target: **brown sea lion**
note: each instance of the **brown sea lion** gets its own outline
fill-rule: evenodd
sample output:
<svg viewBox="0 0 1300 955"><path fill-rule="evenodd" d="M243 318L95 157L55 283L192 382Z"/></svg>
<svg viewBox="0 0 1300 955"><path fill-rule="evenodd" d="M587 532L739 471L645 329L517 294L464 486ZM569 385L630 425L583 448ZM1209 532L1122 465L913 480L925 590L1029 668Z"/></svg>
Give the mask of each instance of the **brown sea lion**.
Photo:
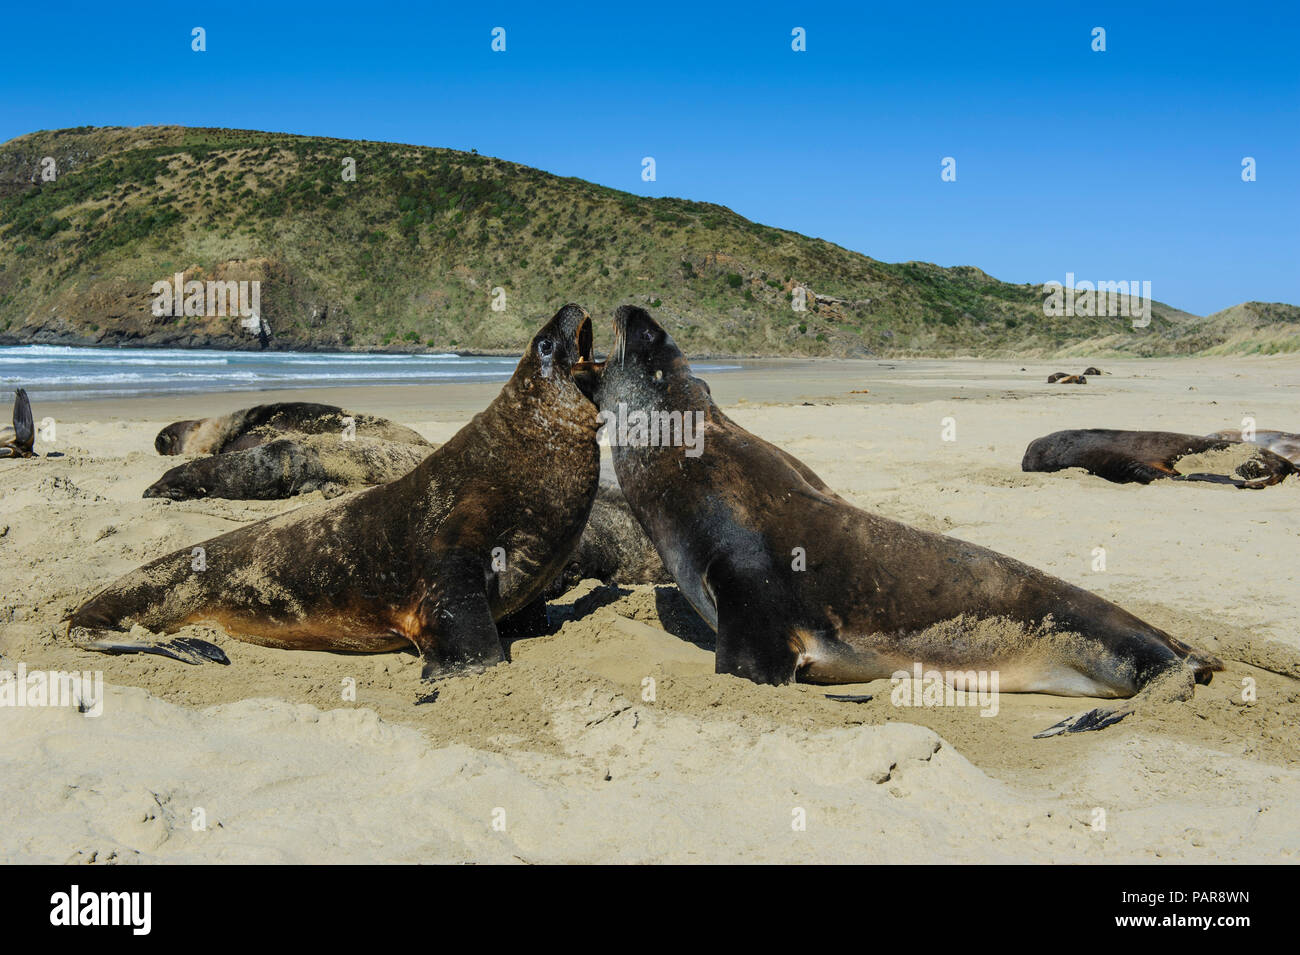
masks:
<svg viewBox="0 0 1300 955"><path fill-rule="evenodd" d="M380 653L412 645L424 660L424 679L497 663L505 657L496 622L533 604L576 547L597 491L599 475L589 317L578 305L567 305L540 330L496 400L406 476L337 501L316 502L160 558L121 578L71 613L67 636L84 649L110 653L157 653L190 663L229 662L217 646L193 638L131 639L133 624L166 635L190 623L214 622L237 640L278 648Z"/></svg>
<svg viewBox="0 0 1300 955"><path fill-rule="evenodd" d="M284 402L253 406L221 416L176 422L162 429L155 438L155 447L159 454L220 454L243 450L287 437L320 434L352 435L399 443L429 446L428 442L412 429L380 417L348 411L336 406L303 402Z"/></svg>
<svg viewBox="0 0 1300 955"><path fill-rule="evenodd" d="M1001 690L1115 698L1185 699L1223 665L1100 597L990 550L870 514L844 501L798 459L741 428L720 411L668 333L641 308L623 306L615 315L615 345L596 392L621 489L683 594L716 633L716 670L763 683L811 682L833 684L864 682L911 672L915 663L945 671L996 670ZM1130 703L1095 708L1063 720L1040 735L1098 729L1124 718L1135 705ZM968 621L954 638L953 621Z"/></svg>
<svg viewBox="0 0 1300 955"><path fill-rule="evenodd" d="M1181 473L1177 466L1180 460L1189 456L1228 449L1243 444L1239 439L1235 440L1165 432L1100 429L1061 430L1034 440L1028 446L1022 460L1022 470L1028 472L1053 472L1076 467L1115 483L1148 483L1163 478L1231 484L1239 488L1256 489L1274 485L1298 469L1291 462L1261 446L1241 460L1225 462L1233 467L1235 474L1201 472Z"/></svg>
<svg viewBox="0 0 1300 955"><path fill-rule="evenodd" d="M1081 372L1081 376L1099 376L1105 373L1094 366L1090 366Z"/></svg>
<svg viewBox="0 0 1300 955"><path fill-rule="evenodd" d="M262 500L281 499L320 490L330 497L351 489L390 482L408 473L435 449L430 444L407 444L362 437L345 440L338 434L317 434L277 440L248 449L195 459L171 469L143 492L143 497L189 500L207 497Z"/></svg>
<svg viewBox="0 0 1300 955"><path fill-rule="evenodd" d="M1071 375L1059 372L1051 374L1047 379L1047 383L1070 384L1086 384L1086 378L1080 375Z"/></svg>
<svg viewBox="0 0 1300 955"><path fill-rule="evenodd" d="M12 416L12 427L0 427L0 458L30 458L35 456L34 449L35 431L29 398L24 388L16 388Z"/></svg>

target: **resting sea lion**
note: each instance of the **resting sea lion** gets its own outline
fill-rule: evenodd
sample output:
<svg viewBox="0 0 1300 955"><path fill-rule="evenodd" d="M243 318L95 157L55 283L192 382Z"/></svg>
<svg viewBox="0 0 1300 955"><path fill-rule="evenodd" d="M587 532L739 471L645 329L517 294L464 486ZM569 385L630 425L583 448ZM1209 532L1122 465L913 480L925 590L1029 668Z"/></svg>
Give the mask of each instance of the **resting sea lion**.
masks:
<svg viewBox="0 0 1300 955"><path fill-rule="evenodd" d="M665 569L654 546L629 508L626 500L616 483L602 481L577 550L548 590L549 594L558 596L585 579L597 579L607 584L634 584L671 583L672 579Z"/></svg>
<svg viewBox="0 0 1300 955"><path fill-rule="evenodd" d="M223 416L175 422L161 430L154 441L158 454L220 454L243 450L275 440L296 435L347 433L392 442L428 446L428 442L412 429L373 415L351 412L336 406L302 402L288 402L259 405L239 410Z"/></svg>
<svg viewBox="0 0 1300 955"><path fill-rule="evenodd" d="M28 396L24 388L16 388L12 416L12 427L0 427L0 458L30 458L35 456L34 450L35 428Z"/></svg>
<svg viewBox="0 0 1300 955"><path fill-rule="evenodd" d="M243 450L192 460L171 469L144 491L143 497L188 500L209 497L233 499L279 499L320 490L330 497L349 489L390 482L408 473L435 449L429 444L405 444L362 437L344 441L338 434L318 434L278 440Z"/></svg>
<svg viewBox="0 0 1300 955"><path fill-rule="evenodd" d="M1222 664L1093 594L990 550L870 514L845 502L800 461L737 425L720 411L669 335L642 309L624 305L615 315L615 345L596 392L621 489L684 595L717 634L715 670L763 683L855 683L887 678L918 663L941 670L997 670L1002 690L1116 698L1185 699ZM1132 712L1131 703L1093 709L1062 721L1040 735L1102 728ZM961 620L1012 623L1014 628L974 628L958 640L941 623Z"/></svg>
<svg viewBox="0 0 1300 955"><path fill-rule="evenodd" d="M1234 465L1236 476L1203 472L1179 473L1178 462L1186 456L1229 449L1242 444L1239 437L1235 440L1165 432L1100 429L1059 431L1034 440L1028 446L1022 460L1022 470L1028 472L1053 472L1076 466L1115 483L1148 483L1161 478L1231 484L1239 488L1257 489L1275 484L1298 469L1291 462L1262 447Z"/></svg>
<svg viewBox="0 0 1300 955"><path fill-rule="evenodd" d="M1072 384L1086 384L1086 378L1080 375L1069 375L1065 373L1058 372L1051 375L1047 378L1047 383Z"/></svg>
<svg viewBox="0 0 1300 955"><path fill-rule="evenodd" d="M567 305L542 328L495 401L406 476L337 501L315 502L158 559L118 580L71 614L67 636L85 649L109 653L157 653L190 663L228 662L219 647L195 639L132 640L127 630L135 623L163 635L200 620L218 623L235 639L278 648L382 653L413 645L424 660L424 679L493 664L505 658L496 622L534 603L576 547L597 491L599 472L588 315L576 305Z"/></svg>

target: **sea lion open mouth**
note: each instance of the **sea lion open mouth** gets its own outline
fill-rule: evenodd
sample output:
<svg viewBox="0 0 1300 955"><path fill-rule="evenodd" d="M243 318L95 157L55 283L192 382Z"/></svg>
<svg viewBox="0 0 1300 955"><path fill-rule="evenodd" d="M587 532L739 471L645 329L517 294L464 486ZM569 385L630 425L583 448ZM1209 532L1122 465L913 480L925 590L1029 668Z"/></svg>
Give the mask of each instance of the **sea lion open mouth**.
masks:
<svg viewBox="0 0 1300 955"><path fill-rule="evenodd" d="M575 342L579 360L571 366L571 376L585 397L594 402L595 391L606 363L595 361L593 355L593 335L590 318L584 318L575 334Z"/></svg>

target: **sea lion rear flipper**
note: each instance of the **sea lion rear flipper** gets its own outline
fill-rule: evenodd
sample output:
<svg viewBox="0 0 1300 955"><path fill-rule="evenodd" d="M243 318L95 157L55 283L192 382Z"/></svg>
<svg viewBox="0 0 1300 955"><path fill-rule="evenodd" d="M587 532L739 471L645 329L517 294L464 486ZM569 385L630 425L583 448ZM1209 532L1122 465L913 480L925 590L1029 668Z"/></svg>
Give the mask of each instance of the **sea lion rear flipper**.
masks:
<svg viewBox="0 0 1300 955"><path fill-rule="evenodd" d="M407 634L418 650L424 662L421 680L431 681L465 672L476 672L504 660L501 639L487 600L483 557L464 547L439 548L435 542L413 614L414 632Z"/></svg>
<svg viewBox="0 0 1300 955"><path fill-rule="evenodd" d="M194 638L180 637L156 642L128 639L125 631L98 630L76 625L75 617L68 630L68 637L82 649L114 655L141 653L160 655L192 665L213 662L228 666L231 662L224 652L214 644Z"/></svg>
<svg viewBox="0 0 1300 955"><path fill-rule="evenodd" d="M1131 699L1113 707L1100 707L1071 716L1034 735L1035 739L1047 738L1067 732L1078 732L1099 730L1118 722L1133 712L1134 708Z"/></svg>
<svg viewBox="0 0 1300 955"><path fill-rule="evenodd" d="M15 445L28 454L32 452L35 434L33 417L28 396L25 389L21 388L16 388L12 422L15 434Z"/></svg>
<svg viewBox="0 0 1300 955"><path fill-rule="evenodd" d="M1210 655L1195 652L1190 657L1174 660L1151 676L1134 696L1111 705L1096 708L1071 716L1036 734L1034 738L1046 738L1065 733L1099 730L1118 722L1132 713L1140 706L1188 700L1192 698L1195 685L1209 682L1209 670L1223 670L1222 662Z"/></svg>

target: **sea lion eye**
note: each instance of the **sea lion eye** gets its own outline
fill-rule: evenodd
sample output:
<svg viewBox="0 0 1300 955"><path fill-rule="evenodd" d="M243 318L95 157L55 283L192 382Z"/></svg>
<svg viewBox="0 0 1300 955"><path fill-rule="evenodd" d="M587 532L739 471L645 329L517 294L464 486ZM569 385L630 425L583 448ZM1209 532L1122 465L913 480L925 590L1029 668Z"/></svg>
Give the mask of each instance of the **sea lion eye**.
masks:
<svg viewBox="0 0 1300 955"><path fill-rule="evenodd" d="M538 347L539 353L543 356L550 356L555 348L553 342L548 339L544 339L539 342Z"/></svg>

